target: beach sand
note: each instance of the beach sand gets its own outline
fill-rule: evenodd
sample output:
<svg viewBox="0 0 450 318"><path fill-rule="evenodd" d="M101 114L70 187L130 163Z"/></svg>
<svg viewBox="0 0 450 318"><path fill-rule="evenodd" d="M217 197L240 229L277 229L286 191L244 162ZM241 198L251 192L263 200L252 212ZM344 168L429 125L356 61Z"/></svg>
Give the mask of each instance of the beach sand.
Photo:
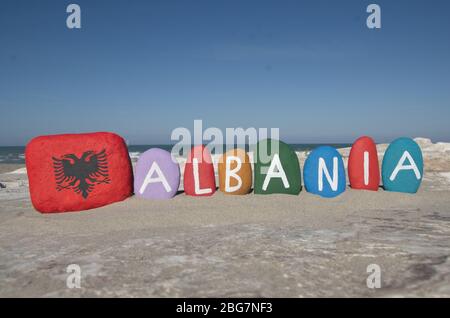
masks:
<svg viewBox="0 0 450 318"><path fill-rule="evenodd" d="M424 140L425 175L422 187L416 195L380 191L373 192L348 189L343 195L333 199L324 199L302 191L299 196L279 195L262 195L230 196L219 193L207 198L194 198L181 194L168 201L146 201L133 197L128 200L97 209L78 213L43 215L33 210L28 195L26 173L4 173L13 169L0 165L0 182L7 186L0 190L0 297L77 297L84 296L143 297L287 297L340 296L385 297L420 296L441 297L450 295L450 151L447 144L435 145ZM80 289L69 289L66 285L68 264L79 264L82 276ZM367 288L367 268L372 263L381 267L381 289ZM381 145L377 147L382 155L385 146ZM300 162L307 155L299 153ZM341 149L345 157L349 149Z"/></svg>

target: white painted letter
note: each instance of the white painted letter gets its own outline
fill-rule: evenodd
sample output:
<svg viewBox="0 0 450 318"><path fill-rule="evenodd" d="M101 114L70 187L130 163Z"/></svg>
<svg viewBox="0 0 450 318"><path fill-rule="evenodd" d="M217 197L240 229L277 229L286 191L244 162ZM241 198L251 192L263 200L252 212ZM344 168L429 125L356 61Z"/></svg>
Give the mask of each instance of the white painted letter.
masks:
<svg viewBox="0 0 450 318"><path fill-rule="evenodd" d="M369 152L365 151L364 154L364 184L367 186L369 183L369 163L370 165L369 158Z"/></svg>
<svg viewBox="0 0 450 318"><path fill-rule="evenodd" d="M264 191L266 191L269 184L271 178L281 178L284 186L287 190L290 186L289 183L283 168L281 164L280 159L278 154L274 154L272 161L265 178L262 189Z"/></svg>
<svg viewBox="0 0 450 318"><path fill-rule="evenodd" d="M402 170L413 170L417 179L419 180L421 179L421 175L419 170L415 162L412 157L408 151L405 151L402 156L390 177L390 181L394 181L397 176L398 172ZM404 163L407 158L410 164L408 165L404 165Z"/></svg>
<svg viewBox="0 0 450 318"><path fill-rule="evenodd" d="M211 193L212 191L212 189L210 188L200 189L199 173L198 168L198 160L197 158L193 158L193 169L194 179L195 193L198 195Z"/></svg>
<svg viewBox="0 0 450 318"><path fill-rule="evenodd" d="M161 182L165 188L166 192L170 192L171 188L166 179L159 166L156 161L154 162L153 162L139 191L142 195L150 183L154 183ZM157 177L155 178L152 177L156 171Z"/></svg>
<svg viewBox="0 0 450 318"><path fill-rule="evenodd" d="M337 157L333 157L333 179L331 179L329 172L326 166L325 161L324 159L320 157L319 159L318 172L318 189L319 191L323 191L323 175L324 173L327 180L331 187L332 191L337 191L338 185L338 159Z"/></svg>
<svg viewBox="0 0 450 318"><path fill-rule="evenodd" d="M226 159L226 164L225 185L225 191L228 192L233 192L239 189L242 185L242 179L235 173L237 172L241 169L242 163L242 162L240 158L236 156L227 156ZM238 182L239 183L235 186L230 186L231 177L235 178ZM232 170L231 169L231 164L232 160L237 162L237 166Z"/></svg>
<svg viewBox="0 0 450 318"><path fill-rule="evenodd" d="M79 5L77 4L69 4L66 9L67 14L68 13L72 13L67 17L66 22L66 24L69 29L73 29L75 28L80 29L81 27L81 9Z"/></svg>
<svg viewBox="0 0 450 318"><path fill-rule="evenodd" d="M371 13L368 17L366 22L367 26L370 30L375 28L380 29L381 27L381 9L379 5L375 4L370 4L367 8L367 13Z"/></svg>

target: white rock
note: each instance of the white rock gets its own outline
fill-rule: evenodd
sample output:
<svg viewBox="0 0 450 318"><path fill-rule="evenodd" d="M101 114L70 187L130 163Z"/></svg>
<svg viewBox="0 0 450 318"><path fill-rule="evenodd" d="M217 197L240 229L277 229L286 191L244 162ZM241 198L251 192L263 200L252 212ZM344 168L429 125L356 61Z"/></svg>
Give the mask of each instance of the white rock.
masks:
<svg viewBox="0 0 450 318"><path fill-rule="evenodd" d="M432 143L431 139L428 138L418 137L413 140L418 144L419 144L419 146L423 148L423 147L427 147L432 145Z"/></svg>
<svg viewBox="0 0 450 318"><path fill-rule="evenodd" d="M8 174L26 174L27 172L26 168L24 167L22 168L20 168L11 172L6 173Z"/></svg>

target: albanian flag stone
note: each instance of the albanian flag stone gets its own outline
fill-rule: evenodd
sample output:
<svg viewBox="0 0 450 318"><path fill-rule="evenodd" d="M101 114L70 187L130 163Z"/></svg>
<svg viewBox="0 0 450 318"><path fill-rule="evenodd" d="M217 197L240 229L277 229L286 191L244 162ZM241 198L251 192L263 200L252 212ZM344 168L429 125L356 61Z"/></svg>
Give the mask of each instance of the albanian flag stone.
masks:
<svg viewBox="0 0 450 318"><path fill-rule="evenodd" d="M49 213L79 211L100 207L114 202L121 201L132 195L133 191L133 176L131 164L126 145L122 137L112 133L100 132L98 133L54 135L37 137L30 141L26 148L26 163L31 200L35 209L43 213Z"/></svg>

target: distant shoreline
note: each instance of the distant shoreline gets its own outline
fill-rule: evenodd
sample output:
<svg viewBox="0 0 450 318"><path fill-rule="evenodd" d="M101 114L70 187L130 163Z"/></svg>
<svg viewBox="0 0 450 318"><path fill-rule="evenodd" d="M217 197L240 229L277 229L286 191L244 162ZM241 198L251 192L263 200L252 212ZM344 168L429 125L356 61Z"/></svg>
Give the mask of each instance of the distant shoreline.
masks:
<svg viewBox="0 0 450 318"><path fill-rule="evenodd" d="M25 164L25 146L0 146L0 164ZM169 151L173 148L174 144L159 144L155 145L129 145L128 149L131 160L137 160L140 154L151 148L161 148ZM298 152L305 151L309 151L319 146L326 145L332 146L338 149L343 148L350 147L352 143L340 143L334 144L330 143L328 144L324 143L308 144L289 144L294 151ZM245 148L245 145L239 145L237 147Z"/></svg>

